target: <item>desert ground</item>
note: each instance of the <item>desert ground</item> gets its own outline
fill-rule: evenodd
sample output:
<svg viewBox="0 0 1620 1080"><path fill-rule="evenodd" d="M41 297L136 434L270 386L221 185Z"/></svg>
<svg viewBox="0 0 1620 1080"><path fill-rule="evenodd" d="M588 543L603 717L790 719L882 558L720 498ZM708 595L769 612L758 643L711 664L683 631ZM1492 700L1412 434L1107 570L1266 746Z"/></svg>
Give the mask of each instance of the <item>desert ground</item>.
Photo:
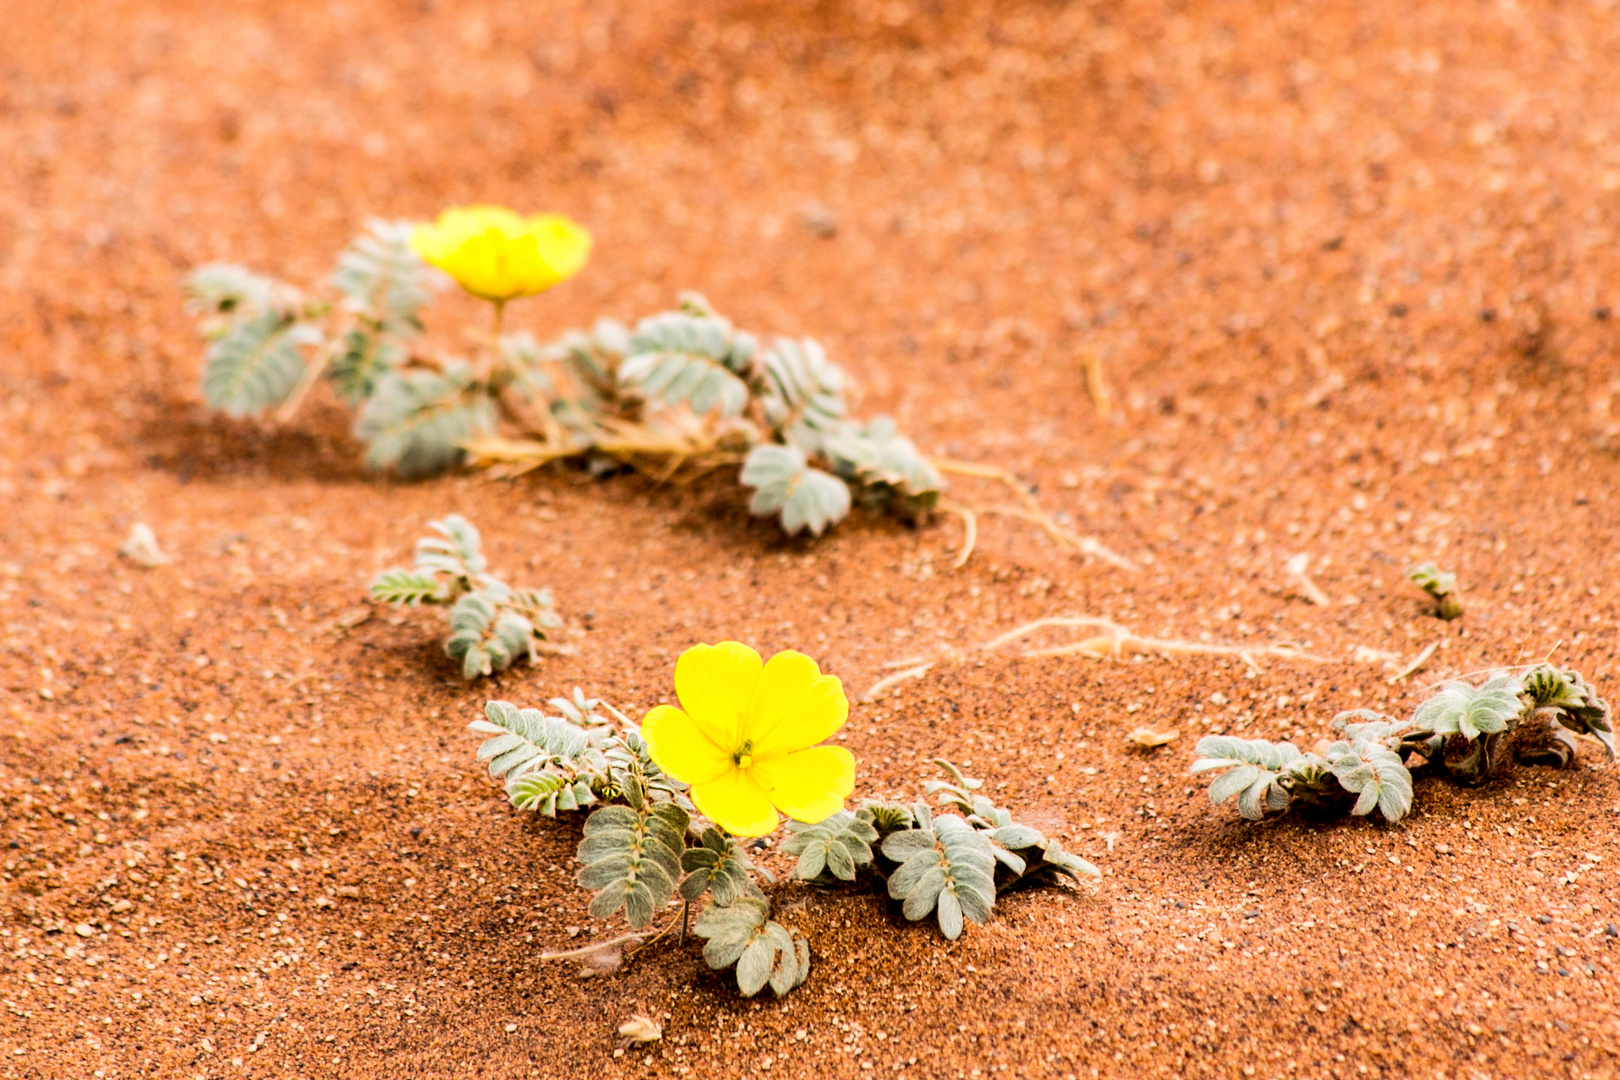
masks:
<svg viewBox="0 0 1620 1080"><path fill-rule="evenodd" d="M1438 679L1551 656L1615 695L1620 428L1620 10L1612 1L1061 3L1052 0L517 3L513 0L110 0L7 5L0 42L0 1077L1253 1077L1596 1078L1619 1074L1620 774L1591 743L1570 770L1516 768L1473 791L1425 780L1404 822L1245 821L1187 774L1195 740L1210 732L1316 741L1345 708L1407 712ZM468 201L569 213L597 236L587 270L509 314L542 338L607 315L632 322L696 288L741 326L816 337L852 374L862 412L892 414L926 453L1010 469L1058 521L1131 560L1134 572L1065 550L1026 520L984 515L970 560L952 514L915 527L860 511L820 540L783 538L725 473L686 486L552 468L509 481L470 471L410 484L366 473L346 409L321 394L287 426L211 415L197 387L203 352L180 288L194 267L220 258L310 282L370 216L420 220ZM1018 892L952 944L881 896L781 881L789 860L767 847L778 916L810 936L815 966L799 991L750 999L671 938L596 967L538 957L623 930L591 919L571 874L581 823L513 811L476 760L467 724L491 697L530 705L580 686L635 716L672 696L671 664L689 644L726 638L809 653L849 689L858 796L918 797L934 756L957 760L1003 803L1103 869L1095 885ZM467 684L440 651L436 616L367 606L366 584L451 511L478 524L494 564L555 591L571 652ZM1046 616L1103 616L1152 637L1260 648L1286 642L1313 656L1029 656L983 643ZM1443 623L1402 571L1429 558L1458 573L1467 611ZM173 562L148 569L116 554L134 523L148 523ZM619 1051L617 1025L639 1010L662 1023L663 1040ZM1007 500L995 483L953 476L950 497L984 506ZM472 301L447 294L430 312L430 333L471 317ZM934 666L868 702L862 692L911 658ZM1310 603L1284 566L1301 554L1328 604ZM1126 742L1140 725L1179 736L1151 753ZM1391 670L1438 641L1421 672L1391 683ZM1108 397L1088 387L1085 358L1095 355Z"/></svg>

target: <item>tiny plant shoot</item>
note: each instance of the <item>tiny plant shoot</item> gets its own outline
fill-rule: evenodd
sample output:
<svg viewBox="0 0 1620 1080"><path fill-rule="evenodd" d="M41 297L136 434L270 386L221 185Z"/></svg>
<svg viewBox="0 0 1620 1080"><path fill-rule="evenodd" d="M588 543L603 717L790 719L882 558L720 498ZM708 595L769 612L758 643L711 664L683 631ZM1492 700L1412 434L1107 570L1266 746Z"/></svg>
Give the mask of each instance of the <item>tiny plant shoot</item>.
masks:
<svg viewBox="0 0 1620 1080"><path fill-rule="evenodd" d="M945 778L924 785L939 807L866 800L847 810L855 779L855 759L845 748L820 745L845 724L849 707L840 683L803 654L786 650L766 661L744 644L726 642L692 647L678 659L674 679L680 707L658 706L639 725L583 693L550 701L560 716L493 701L470 729L489 736L477 752L514 806L547 815L589 808L578 850L580 885L596 894L589 910L599 920L622 914L632 932L605 945L640 939L672 899L680 898L682 941L694 903L704 905L690 929L705 941L703 957L714 971L732 969L741 994L751 997L768 985L780 997L805 981L812 953L804 935L771 919L771 900L757 882L773 883L770 873L752 862L741 841L774 833L787 814L784 854L796 857L792 880L883 889L912 921L932 916L948 939L960 937L966 922L987 922L998 895L1010 889L1099 874L1096 868L977 793L982 784L940 760Z"/></svg>
<svg viewBox="0 0 1620 1080"><path fill-rule="evenodd" d="M1433 562L1426 562L1409 568L1406 572L1408 579L1425 591L1436 602L1436 613L1439 618L1449 621L1461 617L1463 610L1454 574L1443 571Z"/></svg>
<svg viewBox="0 0 1620 1080"><path fill-rule="evenodd" d="M1616 742L1609 707L1576 671L1539 664L1517 675L1505 671L1493 673L1480 685L1451 681L1418 706L1411 719L1400 721L1365 709L1341 713L1331 723L1339 738L1306 753L1290 744L1212 735L1199 740L1192 773L1217 773L1208 790L1217 806L1235 798L1241 815L1254 820L1295 809L1316 819L1377 813L1387 821L1396 822L1412 809L1414 776L1437 775L1465 785L1479 785L1509 762L1566 767L1575 759L1577 734L1595 737L1613 760Z"/></svg>
<svg viewBox="0 0 1620 1080"><path fill-rule="evenodd" d="M369 587L372 600L403 606L435 605L446 606L451 635L445 644L446 655L461 662L463 678L470 680L504 670L522 656L534 660L536 644L546 640L547 632L561 626L550 589L512 588L488 571L477 529L457 514L428 524L436 534L418 540L414 568L386 570Z"/></svg>
<svg viewBox="0 0 1620 1080"><path fill-rule="evenodd" d="M820 533L846 516L854 502L913 520L925 519L941 497L941 473L885 416L863 422L847 416L844 372L813 339L761 339L735 328L696 293L683 294L678 309L651 316L628 328L607 320L546 344L504 329L507 304L560 284L583 269L592 244L589 232L557 214L526 217L496 206L452 207L431 224L374 222L342 252L326 289L309 293L231 264L204 265L188 281L189 302L210 342L202 385L209 406L235 416L274 414L285 422L321 380L359 413L354 432L366 445L367 466L409 477L436 474L470 459L514 474L558 460L579 464L597 475L628 468L670 480L737 465L755 515L775 517L787 534ZM432 266L490 305L488 326L469 335L470 347L447 353L425 342L420 314L432 292Z"/></svg>

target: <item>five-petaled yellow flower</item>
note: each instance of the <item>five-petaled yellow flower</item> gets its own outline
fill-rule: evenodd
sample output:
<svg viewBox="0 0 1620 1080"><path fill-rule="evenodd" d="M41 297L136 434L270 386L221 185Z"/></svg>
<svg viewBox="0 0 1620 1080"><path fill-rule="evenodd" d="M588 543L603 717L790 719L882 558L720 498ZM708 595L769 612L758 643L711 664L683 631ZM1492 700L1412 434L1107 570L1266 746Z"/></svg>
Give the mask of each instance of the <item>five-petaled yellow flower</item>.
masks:
<svg viewBox="0 0 1620 1080"><path fill-rule="evenodd" d="M411 236L412 249L427 262L446 272L471 294L500 304L516 297L536 294L577 274L588 258L592 241L589 231L564 216L547 214L525 217L501 206L475 205L445 209L435 223L418 225Z"/></svg>
<svg viewBox="0 0 1620 1080"><path fill-rule="evenodd" d="M799 821L815 824L839 810L853 790L855 758L845 748L817 745L844 725L849 709L839 678L822 674L814 660L796 651L780 651L765 664L752 648L730 641L691 647L678 658L673 681L682 707L657 706L644 716L641 730L653 760L669 775L691 785L691 798L700 811L735 836L763 836L778 827L778 810Z"/></svg>

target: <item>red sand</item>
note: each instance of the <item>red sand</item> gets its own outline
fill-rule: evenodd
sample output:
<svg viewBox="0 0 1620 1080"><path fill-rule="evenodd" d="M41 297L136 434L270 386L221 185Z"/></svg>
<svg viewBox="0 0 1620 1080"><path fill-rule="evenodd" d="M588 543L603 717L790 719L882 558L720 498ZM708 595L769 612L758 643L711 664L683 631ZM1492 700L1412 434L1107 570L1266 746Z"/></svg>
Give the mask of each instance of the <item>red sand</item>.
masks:
<svg viewBox="0 0 1620 1080"><path fill-rule="evenodd" d="M1342 707L1409 709L1419 695L1355 648L1410 655L1444 641L1417 681L1554 653L1615 697L1616 317L1619 293L1620 41L1613 2L1254 5L814 3L196 3L14 4L0 23L0 783L5 825L0 924L0 1076L250 1076L1577 1077L1616 1076L1616 775L1590 747L1575 771L1521 770L1474 793L1426 782L1403 824L1245 824L1185 775L1195 737L1209 730L1314 740ZM784 542L724 476L685 490L548 475L510 484L459 476L407 487L365 477L342 409L326 400L281 432L207 416L195 390L202 351L181 306L180 278L219 257L311 283L366 216L423 217L473 199L571 213L596 231L598 250L581 278L511 313L535 332L649 313L695 287L749 329L814 334L926 451L1014 468L1070 524L1144 564L1136 575L1070 559L1024 522L985 516L974 559L954 573L955 519L920 530L857 516L820 543ZM845 744L862 760L858 794L916 794L930 756L962 759L1006 804L1106 869L1098 888L1018 894L952 946L874 897L780 885L774 901L816 950L811 981L784 1001L744 1001L688 947L663 944L591 978L537 953L597 936L569 867L579 826L511 812L476 767L464 725L491 695L532 704L579 684L631 710L669 697L672 658L691 642L725 637L812 652L856 694L911 655L946 659L892 697L855 707ZM426 520L453 510L482 527L495 564L554 587L579 652L468 687L439 654L430 615L337 626L377 570L403 561ZM1108 615L1145 634L1304 645L1332 662L1111 661L970 651L1020 622L1057 613ZM1460 574L1468 614L1440 624L1400 571L1430 557ZM149 522L176 562L145 572L113 555L134 521ZM615 1058L615 1027L640 1006L664 1018L665 1041ZM1081 356L1100 353L1118 410L1105 423L1087 396ZM1280 567L1303 552L1331 605L1294 599ZM1144 723L1182 736L1150 756L1125 749L1124 733ZM959 479L952 497L989 506L1005 493ZM446 298L432 328L450 334L472 305ZM837 225L830 239L804 224L809 206Z"/></svg>

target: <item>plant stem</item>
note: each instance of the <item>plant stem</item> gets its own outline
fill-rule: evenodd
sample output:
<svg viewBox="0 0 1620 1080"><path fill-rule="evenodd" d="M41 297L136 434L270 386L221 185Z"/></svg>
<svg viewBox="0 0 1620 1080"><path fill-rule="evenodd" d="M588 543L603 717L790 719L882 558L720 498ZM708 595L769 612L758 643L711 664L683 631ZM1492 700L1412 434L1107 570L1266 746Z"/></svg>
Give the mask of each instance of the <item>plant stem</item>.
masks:
<svg viewBox="0 0 1620 1080"><path fill-rule="evenodd" d="M491 332L491 339L494 347L498 349L503 326L505 300L497 300L492 302L494 307Z"/></svg>
<svg viewBox="0 0 1620 1080"><path fill-rule="evenodd" d="M488 384L494 376L496 365L500 358L501 350L501 339L504 317L505 300L492 300L493 312L489 340L474 369L474 381L480 384Z"/></svg>
<svg viewBox="0 0 1620 1080"><path fill-rule="evenodd" d="M675 920L671 919L661 930L636 947L637 954L653 944L675 926ZM684 943L686 913L690 905L690 901L683 901L683 915L681 921L682 930L680 940Z"/></svg>
<svg viewBox="0 0 1620 1080"><path fill-rule="evenodd" d="M285 424L291 419L341 348L346 345L348 336L356 323L350 318L341 322L334 333L327 339L306 366L293 390L275 412L275 421L279 424Z"/></svg>
<svg viewBox="0 0 1620 1080"><path fill-rule="evenodd" d="M632 942L640 942L647 934L643 931L630 933L603 942L595 943L572 950L562 952L542 953L538 959L545 960L555 960L583 956L617 946Z"/></svg>

